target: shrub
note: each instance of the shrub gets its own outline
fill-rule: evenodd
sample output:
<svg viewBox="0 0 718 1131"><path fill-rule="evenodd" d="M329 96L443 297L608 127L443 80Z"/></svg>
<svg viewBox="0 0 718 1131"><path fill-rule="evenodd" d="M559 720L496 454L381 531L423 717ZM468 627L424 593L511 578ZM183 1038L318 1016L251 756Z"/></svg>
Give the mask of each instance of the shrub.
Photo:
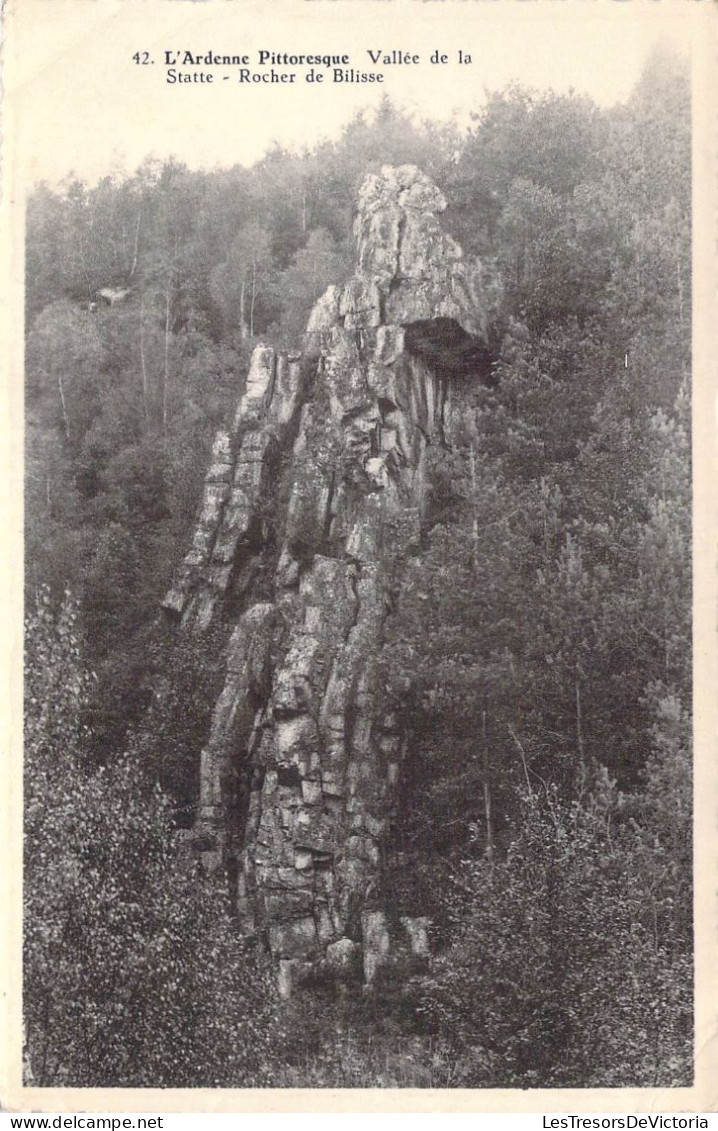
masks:
<svg viewBox="0 0 718 1131"><path fill-rule="evenodd" d="M83 767L82 754L91 737L78 721L90 679L82 667L74 626L77 611L68 597L56 619L44 594L27 623L24 995L29 1058L34 1083L40 1086L253 1086L265 1083L278 1019L273 976L263 957L239 940L218 886L203 875L193 856L178 851L170 800L146 779L143 766L128 754L91 772Z"/></svg>
<svg viewBox="0 0 718 1131"><path fill-rule="evenodd" d="M464 1064L464 1083L471 1086L685 1086L691 1082L692 988L689 878L656 823L651 787L635 798L622 797L604 772L580 801L564 802L550 788L541 796L525 795L505 858L464 861L454 883L471 896L469 914L456 940L411 987L416 1007L430 1029L451 1040ZM667 829L669 840L675 837L675 827ZM684 788L690 775L681 775Z"/></svg>

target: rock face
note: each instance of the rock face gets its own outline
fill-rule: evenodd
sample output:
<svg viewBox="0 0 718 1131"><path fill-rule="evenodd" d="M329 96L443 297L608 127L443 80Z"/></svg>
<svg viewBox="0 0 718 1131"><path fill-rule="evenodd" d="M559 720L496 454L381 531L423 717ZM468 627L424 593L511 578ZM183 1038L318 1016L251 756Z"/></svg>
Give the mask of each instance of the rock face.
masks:
<svg viewBox="0 0 718 1131"><path fill-rule="evenodd" d="M431 181L414 167L404 165L367 178L359 194L356 223L357 271L345 285L329 288L311 313L302 354L278 353L268 346L257 346L231 432L217 435L194 539L163 605L185 631L202 632L218 617L235 624L227 649L225 685L215 706L208 744L201 756L201 798L195 839L209 868L225 868L241 921L264 937L279 965L281 986L286 993L299 976L319 967L370 983L397 946L421 959L428 949L426 920L404 918L393 927L401 936L395 947L380 896L382 846L399 778L404 743L392 704L387 703L379 668L387 610L387 562L398 563L419 529L426 494L425 457L428 444L451 441L453 399L472 377L482 379L488 362L478 266L469 264L438 222L446 202Z"/></svg>

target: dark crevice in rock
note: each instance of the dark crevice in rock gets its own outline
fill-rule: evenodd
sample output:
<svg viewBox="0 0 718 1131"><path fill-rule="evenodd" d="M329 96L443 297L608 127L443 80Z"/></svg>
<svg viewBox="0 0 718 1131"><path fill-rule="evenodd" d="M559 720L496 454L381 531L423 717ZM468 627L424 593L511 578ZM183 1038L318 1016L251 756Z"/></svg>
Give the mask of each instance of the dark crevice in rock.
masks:
<svg viewBox="0 0 718 1131"><path fill-rule="evenodd" d="M396 252L396 259L394 272L389 284L389 295L396 289L402 279L402 253L405 233L407 226L407 217L405 212L402 208L399 212L397 231Z"/></svg>
<svg viewBox="0 0 718 1131"><path fill-rule="evenodd" d="M454 318L442 318L421 320L404 324L406 349L409 353L424 360L436 373L452 377L471 376L486 384L491 380L492 357L487 345L477 336L467 333Z"/></svg>
<svg viewBox="0 0 718 1131"><path fill-rule="evenodd" d="M298 768L294 765L289 766L279 766L277 770L277 782L279 786L286 787L301 787L301 777Z"/></svg>

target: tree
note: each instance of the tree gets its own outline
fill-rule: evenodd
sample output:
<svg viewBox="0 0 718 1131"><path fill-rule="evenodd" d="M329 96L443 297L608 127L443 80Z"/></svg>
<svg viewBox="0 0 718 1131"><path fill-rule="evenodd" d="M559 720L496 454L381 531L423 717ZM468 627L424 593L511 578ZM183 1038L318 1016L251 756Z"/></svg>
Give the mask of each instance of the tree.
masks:
<svg viewBox="0 0 718 1131"><path fill-rule="evenodd" d="M242 338L254 337L257 299L266 283L271 267L270 238L266 229L256 222L251 222L242 228L233 241L226 260L212 271L210 281L213 298L222 311L225 326L228 330L238 328Z"/></svg>
<svg viewBox="0 0 718 1131"><path fill-rule="evenodd" d="M687 1086L692 1080L692 988L689 885L690 781L682 744L673 738L657 748L646 793L625 797L605 771L597 772L581 802L561 802L554 789L526 791L516 814L513 835L503 858L465 859L446 887L446 915L453 916L457 903L463 908L455 942L411 988L410 998L428 1026L456 1044L461 1082L469 1086L560 1086L564 1087ZM660 818L665 802L662 791L669 778L678 788L677 806L665 827ZM673 707L664 704L664 719L679 722Z"/></svg>
<svg viewBox="0 0 718 1131"><path fill-rule="evenodd" d="M143 776L142 764L128 754L92 772L82 766L90 734L83 720L91 677L83 668L75 628L77 611L69 595L55 618L47 595L42 593L27 622L26 710L25 937L25 1008L30 1059L37 1086L254 1086L268 1082L275 1020L273 976L259 955L239 940L225 910L219 890L201 872L194 856L178 849L169 800Z"/></svg>
<svg viewBox="0 0 718 1131"><path fill-rule="evenodd" d="M475 125L458 154L458 159L447 172L447 190L455 205L451 222L465 250L494 253L499 242L499 222L511 185L518 179L531 184L537 194L567 202L577 185L592 181L599 171L605 133L605 126L596 107L587 99L572 93L564 96L550 92L543 94L513 84L506 89L492 94L481 112L475 116Z"/></svg>
<svg viewBox="0 0 718 1131"><path fill-rule="evenodd" d="M48 305L34 322L27 344L27 396L49 422L61 427L68 445L77 450L96 410L100 373L103 362L103 349L96 324L87 312L63 300Z"/></svg>
<svg viewBox="0 0 718 1131"><path fill-rule="evenodd" d="M310 232L305 246L298 251L292 264L278 278L274 287L274 295L282 310L279 328L280 337L287 345L296 347L301 341L313 306L329 285L340 282L351 274L351 259L342 246L337 245L330 232L323 228L314 228Z"/></svg>

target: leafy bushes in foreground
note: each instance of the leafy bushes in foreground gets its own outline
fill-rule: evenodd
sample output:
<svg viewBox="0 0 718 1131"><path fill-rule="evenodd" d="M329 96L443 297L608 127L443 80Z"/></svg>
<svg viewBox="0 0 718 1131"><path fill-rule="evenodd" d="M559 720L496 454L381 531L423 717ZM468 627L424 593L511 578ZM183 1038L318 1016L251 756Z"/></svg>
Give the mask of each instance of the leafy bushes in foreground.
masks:
<svg viewBox="0 0 718 1131"><path fill-rule="evenodd" d="M268 1055L278 1029L274 977L261 956L240 941L223 903L226 897L202 873L195 858L177 851L169 798L146 781L142 764L127 754L92 772L82 766L83 745L89 737L81 724L89 677L82 667L74 627L76 611L67 598L56 620L49 611L49 598L45 592L27 622L26 713L26 771L24 991L29 1060L34 1083L41 1086L260 1086L267 1082Z"/></svg>
<svg viewBox="0 0 718 1131"><path fill-rule="evenodd" d="M692 1017L690 850L690 763L674 700L663 699L664 727L648 784L641 795L623 796L604 772L580 800L567 803L552 789L524 795L505 857L463 861L448 899L470 900L456 940L433 964L431 972L408 990L427 1027L451 1045L461 1066L459 1082L465 1086L578 1086L583 1087L688 1086L692 1078L691 1051ZM668 807L660 784L670 778L675 788Z"/></svg>

